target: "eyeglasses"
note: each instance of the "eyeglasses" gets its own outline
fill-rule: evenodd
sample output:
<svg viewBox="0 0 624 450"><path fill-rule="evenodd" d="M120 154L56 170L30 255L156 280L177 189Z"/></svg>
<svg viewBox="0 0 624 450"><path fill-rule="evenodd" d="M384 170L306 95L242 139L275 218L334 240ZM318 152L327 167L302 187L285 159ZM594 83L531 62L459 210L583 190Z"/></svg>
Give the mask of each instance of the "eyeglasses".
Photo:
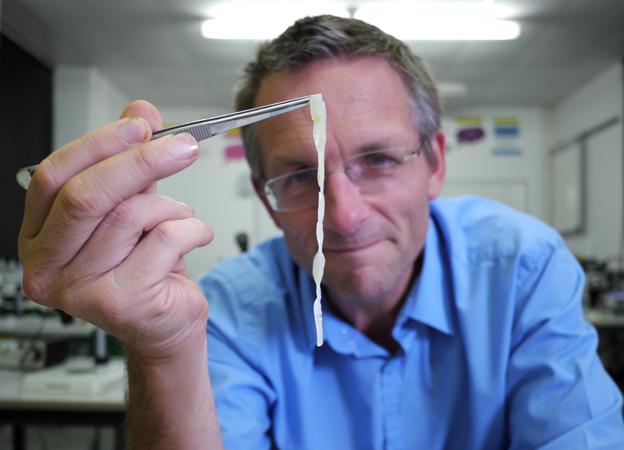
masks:
<svg viewBox="0 0 624 450"><path fill-rule="evenodd" d="M337 173L345 173L352 183L356 185L361 193L373 193L382 191L389 185L397 181L404 165L421 153L421 147L414 150L406 150L402 148L393 148L374 151L356 155L344 161L344 169L330 172L325 177L325 184L330 175ZM317 168L309 168L287 173L271 179L265 183L263 192L273 209L282 212L306 208L317 205L319 188L317 178Z"/></svg>

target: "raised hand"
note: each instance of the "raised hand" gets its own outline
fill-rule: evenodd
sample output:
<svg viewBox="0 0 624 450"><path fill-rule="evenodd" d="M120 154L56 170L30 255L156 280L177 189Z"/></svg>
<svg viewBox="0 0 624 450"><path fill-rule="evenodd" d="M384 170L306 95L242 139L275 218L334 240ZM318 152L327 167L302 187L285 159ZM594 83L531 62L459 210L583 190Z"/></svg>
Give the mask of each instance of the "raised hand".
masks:
<svg viewBox="0 0 624 450"><path fill-rule="evenodd" d="M170 198L158 195L155 186L156 181L180 171L194 162L198 154L198 143L189 135L167 136L150 142L151 133L162 126L160 115L154 106L144 101L136 101L127 106L121 118L66 145L45 159L35 173L27 193L25 213L19 239L19 250L24 269L24 289L29 298L44 305L56 308L93 323L121 340L131 349L144 357L165 358L179 350L189 338L203 335L208 311L206 302L199 288L185 276L182 256L194 248L208 244L212 238L212 231L195 217L191 208Z"/></svg>

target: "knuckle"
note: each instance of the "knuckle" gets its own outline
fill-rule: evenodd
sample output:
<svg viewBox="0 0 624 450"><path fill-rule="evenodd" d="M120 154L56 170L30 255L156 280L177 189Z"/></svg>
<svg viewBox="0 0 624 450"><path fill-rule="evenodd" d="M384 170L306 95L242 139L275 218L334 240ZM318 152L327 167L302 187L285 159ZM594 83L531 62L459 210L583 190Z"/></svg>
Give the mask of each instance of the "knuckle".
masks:
<svg viewBox="0 0 624 450"><path fill-rule="evenodd" d="M82 176L75 176L68 181L63 187L59 195L59 201L65 212L78 219L92 217L96 215L100 206L97 197L97 193Z"/></svg>
<svg viewBox="0 0 624 450"><path fill-rule="evenodd" d="M152 232L154 238L159 245L170 248L176 246L177 240L177 232L176 228L174 224L170 222L162 222L154 228L153 233Z"/></svg>
<svg viewBox="0 0 624 450"><path fill-rule="evenodd" d="M48 275L44 270L40 270L33 264L25 264L22 279L22 289L27 298L41 304L48 304L48 299L52 290Z"/></svg>
<svg viewBox="0 0 624 450"><path fill-rule="evenodd" d="M202 242L209 243L213 240L214 236L213 230L201 220L195 217L188 219L192 221L194 225L197 229L197 234L202 237Z"/></svg>
<svg viewBox="0 0 624 450"><path fill-rule="evenodd" d="M135 152L133 152L133 165L138 174L142 175L146 175L152 173L156 164L156 161L153 154L150 150L150 146L146 145L138 146Z"/></svg>
<svg viewBox="0 0 624 450"><path fill-rule="evenodd" d="M39 304L64 311L72 315L79 317L76 313L76 298L78 294L78 287L71 283L71 279L65 271L57 272L53 272L43 266L38 266L34 264L25 266L23 275L22 286L23 291L27 298Z"/></svg>
<svg viewBox="0 0 624 450"><path fill-rule="evenodd" d="M40 301L42 298L45 291L44 283L42 283L42 280L33 270L25 268L23 273L22 288L25 295L30 299L34 301Z"/></svg>
<svg viewBox="0 0 624 450"><path fill-rule="evenodd" d="M57 170L55 164L49 156L41 162L35 171L32 178L32 182L40 186L43 191L50 192L56 192L61 186L57 176Z"/></svg>
<svg viewBox="0 0 624 450"><path fill-rule="evenodd" d="M128 199L117 205L106 217L105 222L110 225L116 225L126 227L137 226L139 221L138 215L135 211L132 199Z"/></svg>
<svg viewBox="0 0 624 450"><path fill-rule="evenodd" d="M117 132L117 121L103 126L82 136L76 141L72 145L80 147L83 152L91 154L94 159L98 161L105 159L124 150L131 148L129 144L125 142Z"/></svg>

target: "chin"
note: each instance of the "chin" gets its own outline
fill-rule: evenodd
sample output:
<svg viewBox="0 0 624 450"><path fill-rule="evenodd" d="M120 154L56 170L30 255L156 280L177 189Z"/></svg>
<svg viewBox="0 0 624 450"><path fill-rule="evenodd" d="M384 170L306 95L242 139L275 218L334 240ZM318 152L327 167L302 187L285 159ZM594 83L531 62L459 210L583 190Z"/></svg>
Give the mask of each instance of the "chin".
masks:
<svg viewBox="0 0 624 450"><path fill-rule="evenodd" d="M398 282L397 277L387 273L387 271L377 269L373 267L371 267L353 269L345 272L337 273L327 270L324 279L324 283L329 292L336 294L345 299L366 303L372 302L384 298L394 290Z"/></svg>

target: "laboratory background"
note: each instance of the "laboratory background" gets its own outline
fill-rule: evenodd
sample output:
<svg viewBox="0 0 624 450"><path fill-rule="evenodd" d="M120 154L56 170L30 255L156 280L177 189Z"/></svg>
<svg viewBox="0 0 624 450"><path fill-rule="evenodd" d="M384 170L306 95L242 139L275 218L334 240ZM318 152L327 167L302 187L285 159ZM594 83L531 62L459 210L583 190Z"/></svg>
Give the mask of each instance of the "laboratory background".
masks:
<svg viewBox="0 0 624 450"><path fill-rule="evenodd" d="M275 36L298 17L322 12L364 19L403 40L428 63L439 85L444 107L443 127L447 140L447 180L443 196L476 195L488 197L535 216L559 230L587 273L584 310L600 334L600 357L613 378L624 389L624 151L623 130L624 98L624 0L459 0L433 1L355 0L318 1L210 0L0 0L0 172L1 212L0 259L0 449L124 449L124 369L121 345L94 326L30 302L21 291L21 268L17 260L16 240L23 211L24 192L14 179L18 168L39 162L54 149L103 124L115 120L129 100L143 98L158 106L167 125L233 111L233 90L244 64L252 58L259 42ZM159 191L191 205L198 216L214 228L213 244L190 253L185 260L190 276L198 278L218 262L278 233L253 191L239 133L234 132L202 142L200 158L192 167L161 182Z"/></svg>

